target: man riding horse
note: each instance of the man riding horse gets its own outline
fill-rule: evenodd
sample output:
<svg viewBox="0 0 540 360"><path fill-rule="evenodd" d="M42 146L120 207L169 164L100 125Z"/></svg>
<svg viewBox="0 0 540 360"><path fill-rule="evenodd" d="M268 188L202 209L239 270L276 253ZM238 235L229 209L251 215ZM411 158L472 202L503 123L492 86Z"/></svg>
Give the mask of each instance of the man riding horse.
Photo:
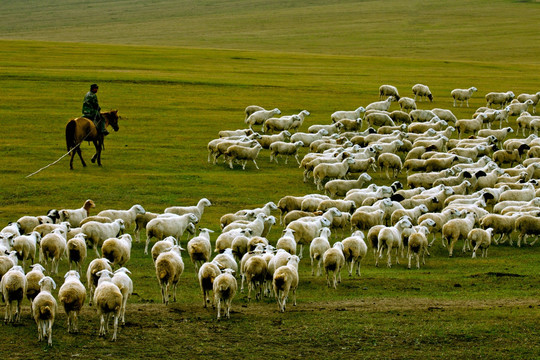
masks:
<svg viewBox="0 0 540 360"><path fill-rule="evenodd" d="M98 103L97 95L96 94L99 88L97 84L92 84L90 87L90 91L85 95L83 104L82 108L82 112L83 116L93 121L98 131L105 136L109 134L105 126L105 120L100 113L101 108Z"/></svg>

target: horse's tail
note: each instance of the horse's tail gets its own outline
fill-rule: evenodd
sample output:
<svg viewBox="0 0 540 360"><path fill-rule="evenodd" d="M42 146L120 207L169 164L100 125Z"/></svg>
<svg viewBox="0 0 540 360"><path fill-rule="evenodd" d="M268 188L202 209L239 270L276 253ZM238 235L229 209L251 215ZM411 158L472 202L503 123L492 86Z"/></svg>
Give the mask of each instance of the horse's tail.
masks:
<svg viewBox="0 0 540 360"><path fill-rule="evenodd" d="M75 142L76 122L73 118L72 120L71 120L67 123L65 133L66 131L66 139L67 151L69 151L77 145Z"/></svg>

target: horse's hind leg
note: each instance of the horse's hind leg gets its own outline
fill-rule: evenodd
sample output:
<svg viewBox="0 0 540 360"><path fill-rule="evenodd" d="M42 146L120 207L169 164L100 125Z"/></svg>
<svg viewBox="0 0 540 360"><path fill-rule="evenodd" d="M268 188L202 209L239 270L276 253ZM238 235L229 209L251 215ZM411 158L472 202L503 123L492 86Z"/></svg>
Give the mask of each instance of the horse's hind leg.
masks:
<svg viewBox="0 0 540 360"><path fill-rule="evenodd" d="M86 167L87 166L82 156L82 151L81 153L80 146L79 148L78 146L76 151L81 161L83 167ZM72 159L73 161L73 156L75 155L72 155Z"/></svg>

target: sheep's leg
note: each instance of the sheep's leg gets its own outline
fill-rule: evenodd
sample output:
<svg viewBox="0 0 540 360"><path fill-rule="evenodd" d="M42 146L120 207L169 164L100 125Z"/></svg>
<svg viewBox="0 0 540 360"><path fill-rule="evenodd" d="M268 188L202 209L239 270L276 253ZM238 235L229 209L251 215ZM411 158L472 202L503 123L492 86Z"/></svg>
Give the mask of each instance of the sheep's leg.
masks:
<svg viewBox="0 0 540 360"><path fill-rule="evenodd" d="M49 320L48 323L48 346L52 346L52 325L53 325L51 320Z"/></svg>
<svg viewBox="0 0 540 360"><path fill-rule="evenodd" d="M412 254L409 254L408 257L408 269L412 269L411 268Z"/></svg>
<svg viewBox="0 0 540 360"><path fill-rule="evenodd" d="M311 272L313 277L314 275L314 263L313 259L314 260L312 256L310 256L311 268Z"/></svg>
<svg viewBox="0 0 540 360"><path fill-rule="evenodd" d="M256 168L259 170L259 168L254 158L253 160L252 160ZM247 161L246 162L247 164Z"/></svg>
<svg viewBox="0 0 540 360"><path fill-rule="evenodd" d="M533 242L529 244L529 246L533 246L537 241L538 240L538 236L536 236L534 241Z"/></svg>
<svg viewBox="0 0 540 360"><path fill-rule="evenodd" d="M416 254L415 254L417 262L417 269L420 269L420 254L418 253Z"/></svg>
<svg viewBox="0 0 540 360"><path fill-rule="evenodd" d="M300 165L300 161L297 153L295 156L296 162L297 160L298 165Z"/></svg>
<svg viewBox="0 0 540 360"><path fill-rule="evenodd" d="M390 246L388 246L387 257L387 265L390 269L392 265L391 258L391 253L392 247Z"/></svg>
<svg viewBox="0 0 540 360"><path fill-rule="evenodd" d="M451 243L449 245L449 257L452 257L453 253L453 249L455 244L457 241L457 239L452 239Z"/></svg>
<svg viewBox="0 0 540 360"><path fill-rule="evenodd" d="M351 277L354 269L354 259L355 258L351 259L350 264L350 268L348 265L348 269L349 277Z"/></svg>
<svg viewBox="0 0 540 360"><path fill-rule="evenodd" d="M290 156L286 155L285 160L285 164L289 163L288 162L288 157Z"/></svg>
<svg viewBox="0 0 540 360"><path fill-rule="evenodd" d="M119 320L119 312L114 315L114 330L113 335L111 341L116 341L117 337L118 324Z"/></svg>

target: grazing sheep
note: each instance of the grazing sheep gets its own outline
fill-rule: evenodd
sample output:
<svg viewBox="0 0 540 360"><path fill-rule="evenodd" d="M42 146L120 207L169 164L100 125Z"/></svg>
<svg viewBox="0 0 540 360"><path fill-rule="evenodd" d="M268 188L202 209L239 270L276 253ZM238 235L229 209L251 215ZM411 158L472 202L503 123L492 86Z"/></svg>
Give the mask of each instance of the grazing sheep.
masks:
<svg viewBox="0 0 540 360"><path fill-rule="evenodd" d="M281 266L276 269L273 275L273 289L278 303L278 307L281 312L285 312L286 301L290 292L292 292L292 296L293 306L296 306L296 292L299 281L298 268L300 259L295 255L290 255L288 258L287 265Z"/></svg>
<svg viewBox="0 0 540 360"><path fill-rule="evenodd" d="M199 236L193 238L188 242L187 246L187 250L191 260L194 265L196 273L198 272L200 266L204 263L209 261L211 253L210 233L214 231L203 227L200 231Z"/></svg>
<svg viewBox="0 0 540 360"><path fill-rule="evenodd" d="M457 120L456 116L449 109L434 108L430 111L434 114L441 120L443 120L447 122L447 123L451 123L455 124Z"/></svg>
<svg viewBox="0 0 540 360"><path fill-rule="evenodd" d="M379 99L381 100L386 97L393 96L395 100L396 101L400 100L400 97L398 91L396 87L391 85L381 85L379 88Z"/></svg>
<svg viewBox="0 0 540 360"><path fill-rule="evenodd" d="M472 94L477 91L477 87L471 87L467 89L455 89L451 91L451 95L453 99L453 106L456 107L456 101L461 101L460 106L461 108L465 100L468 108L469 106L468 100L472 97Z"/></svg>
<svg viewBox="0 0 540 360"><path fill-rule="evenodd" d="M283 130L285 131L281 131L279 134L273 135L262 135L260 139L257 139L257 142L261 145L263 149L269 149L272 144L276 142L286 142L290 139L291 135L291 133L287 130Z"/></svg>
<svg viewBox="0 0 540 360"><path fill-rule="evenodd" d="M420 103L424 97L427 97L430 101L431 102L433 101L433 97L431 92L428 86L421 84L416 84L412 87L412 91L414 95L414 99L416 102L417 98L417 95L420 99L419 98Z"/></svg>
<svg viewBox="0 0 540 360"><path fill-rule="evenodd" d="M474 227L477 217L475 213L469 211L464 219L453 219L444 224L442 228L443 241L443 245L448 248L449 252L449 256L452 257L453 253L453 249L456 242L460 239L466 239L468 234ZM465 251L465 242L463 251Z"/></svg>
<svg viewBox="0 0 540 360"><path fill-rule="evenodd" d="M192 212L184 215L173 215L169 217L158 217L150 221L147 225L147 236L144 254L148 254L148 247L150 240L154 237L161 240L171 235L179 241L186 230L188 230L190 225L200 221Z"/></svg>
<svg viewBox="0 0 540 360"><path fill-rule="evenodd" d="M104 241L102 248L102 256L110 261L113 266L118 265L116 266L122 267L129 261L131 253L132 241L131 235L125 234L117 238L110 238Z"/></svg>
<svg viewBox="0 0 540 360"><path fill-rule="evenodd" d="M323 255L323 262L325 270L327 281L327 286L336 289L338 284L336 283L341 282L341 270L344 265L345 267L345 257L343 253L344 246L342 242L337 242L332 246L334 247L327 249ZM330 273L332 273L332 282L330 282Z"/></svg>
<svg viewBox="0 0 540 360"><path fill-rule="evenodd" d="M206 206L207 207L212 205L210 201L206 198L203 198L198 201L197 205L193 206L177 206L169 207L164 210L164 213L170 213L178 215L183 215L191 213L195 215L200 222L203 214Z"/></svg>
<svg viewBox="0 0 540 360"><path fill-rule="evenodd" d="M493 129L482 129L478 131L478 136L482 137L495 136L495 137L499 143L503 143L503 142L509 134L514 132L514 131L511 127L508 127L504 128L491 130Z"/></svg>
<svg viewBox="0 0 540 360"><path fill-rule="evenodd" d="M214 302L217 306L217 319L221 319L221 302L224 301L225 313L225 317L230 318L231 303L236 293L237 289L237 284L236 280L232 274L234 271L230 269L225 269L222 274L218 275L214 280L213 287L214 298Z"/></svg>
<svg viewBox="0 0 540 360"><path fill-rule="evenodd" d="M402 169L403 165L402 166L401 158L397 155L393 153L384 153L379 156L378 160L378 164L381 170L385 170L385 172L387 179L390 179L389 170L392 169L392 178L397 178Z"/></svg>
<svg viewBox="0 0 540 360"><path fill-rule="evenodd" d="M91 199L87 199L81 208L77 209L63 209L59 211L60 219L61 222L68 221L72 227L76 227L80 226L80 222L86 218L90 215L90 209L95 208L95 203Z"/></svg>
<svg viewBox="0 0 540 360"><path fill-rule="evenodd" d="M479 248L482 249L482 257L487 257L487 253L488 249L491 244L491 241L493 232L493 228L489 228L485 230L483 229L472 229L468 234L467 239L473 247L472 258L476 258L476 253Z"/></svg>
<svg viewBox="0 0 540 360"><path fill-rule="evenodd" d="M518 116L522 114L523 113L528 111L528 107L533 104L533 100L529 99L522 103L520 102L515 103L511 103L508 105L509 109L509 115Z"/></svg>
<svg viewBox="0 0 540 360"><path fill-rule="evenodd" d="M493 155L493 161L498 164L497 165L501 166L504 164L510 164L510 166L513 166L514 162L519 163L521 162L521 155L517 148L512 151L502 150L495 151Z"/></svg>
<svg viewBox="0 0 540 360"><path fill-rule="evenodd" d="M420 269L420 255L422 258L422 264L425 264L425 254L428 253L428 244L427 235L429 232L427 228L423 226L420 226L417 231L411 234L408 239L408 269L411 269L411 263L413 256L416 258L417 265L417 269Z"/></svg>
<svg viewBox="0 0 540 360"><path fill-rule="evenodd" d="M257 169L259 168L255 160L256 160L260 151L263 148L258 144L252 148L247 148L243 146L235 145L228 147L225 153L229 160L229 167L233 170L233 161L237 160L241 162L243 171L248 161L252 161Z"/></svg>
<svg viewBox="0 0 540 360"><path fill-rule="evenodd" d="M338 111L334 112L331 116L331 119L333 123L337 122L343 119L348 119L355 120L361 118L363 113L365 113L366 109L361 106L356 109L357 110L351 111Z"/></svg>
<svg viewBox="0 0 540 360"><path fill-rule="evenodd" d="M211 302L210 301L209 292L213 290L213 285L215 278L221 274L218 263L214 262L206 262L200 266L197 272L200 287L203 294L203 304L204 308L207 308L207 304ZM214 302L212 305L214 306Z"/></svg>
<svg viewBox="0 0 540 360"><path fill-rule="evenodd" d="M86 241L89 247L93 247L98 257L100 256L98 251L98 247L100 247L106 239L112 238L120 235L125 229L124 221L121 219L117 219L110 223L101 223L93 221L89 222L85 224L81 227L82 233L86 235Z"/></svg>
<svg viewBox="0 0 540 360"><path fill-rule="evenodd" d="M66 246L67 250L69 266L70 270L72 270L72 264L75 263L78 272L81 273L81 266L86 258L87 254L87 250L85 238L86 235L81 233L82 234L77 235L68 241Z"/></svg>
<svg viewBox="0 0 540 360"><path fill-rule="evenodd" d="M534 94L527 94L525 93L518 95L516 99L520 102L524 103L525 102L528 100L532 100L533 111L533 115L536 111L536 106L538 103L540 99L540 92L538 92Z"/></svg>
<svg viewBox="0 0 540 360"><path fill-rule="evenodd" d="M294 143L289 143L278 141L271 144L269 148L270 150L270 161L275 160L276 163L278 163L277 159L278 155L286 156L285 159L285 164L287 164L288 158L290 156L294 156L299 166L300 165L300 161L298 157L298 152L299 148L304 146L304 144L301 140Z"/></svg>
<svg viewBox="0 0 540 360"><path fill-rule="evenodd" d="M133 292L133 283L129 275L131 273L126 267L122 267L117 270L114 273L112 280L113 283L118 286L119 289L122 294L122 304L119 316L121 319L121 324L125 326L125 314L127 303L128 298Z"/></svg>
<svg viewBox="0 0 540 360"><path fill-rule="evenodd" d="M62 233L62 229L55 229L53 232L46 235L43 238L40 242L40 261L44 261L46 265L50 261L51 263L49 273L54 274L58 274L58 267L61 256L65 254L67 250L67 243L65 238Z"/></svg>
<svg viewBox="0 0 540 360"><path fill-rule="evenodd" d="M497 106L497 104L501 105L501 109L507 105L515 96L513 92L511 91L507 91L509 92L491 92L485 95L485 98L487 102L486 107L490 108L492 104Z"/></svg>
<svg viewBox="0 0 540 360"><path fill-rule="evenodd" d="M5 317L4 321L7 323L20 322L21 307L21 303L24 298L27 286L24 271L22 267L17 265L10 268L3 276L1 280L0 285L2 292L3 298L6 304L5 309ZM16 307L14 310L14 302L18 302ZM13 313L15 309L15 314Z"/></svg>
<svg viewBox="0 0 540 360"><path fill-rule="evenodd" d="M70 270L64 275L65 280L63 285L60 288L58 295L58 299L63 306L68 318L68 333L78 333L78 317L86 298L86 290L80 279L80 273L74 270Z"/></svg>
<svg viewBox="0 0 540 360"><path fill-rule="evenodd" d="M129 210L104 210L98 213L97 216L107 217L113 220L122 219L124 223L125 229L130 229L132 223L135 222L136 216L139 214L144 214L145 212L144 208L141 205L137 204L132 206Z"/></svg>
<svg viewBox="0 0 540 360"><path fill-rule="evenodd" d="M260 110L256 111L249 116L245 119L245 123L248 124L250 129L253 130L252 126L255 125L259 125L263 124L266 120L271 118L276 115L281 114L281 111L277 108L275 108L271 110Z"/></svg>
<svg viewBox="0 0 540 360"><path fill-rule="evenodd" d="M360 268L362 259L366 257L367 251L367 246L364 240L364 234L360 231L354 231L351 236L346 238L342 240L343 248L343 252L345 259L345 264L349 273L351 277L356 264L356 275L361 276Z"/></svg>
<svg viewBox="0 0 540 360"><path fill-rule="evenodd" d="M100 276L98 284L94 293L94 301L96 304L97 313L100 318L100 323L99 336L105 336L108 331L108 327L109 319L111 315L114 317L114 332L111 341L116 341L117 335L118 323L122 306L123 297L121 292L117 285L113 283L111 278L112 272L106 270L102 270L96 274Z"/></svg>
<svg viewBox="0 0 540 360"><path fill-rule="evenodd" d="M13 241L12 250L17 251L17 256L19 260L22 260L24 269L26 266L26 261L30 260L32 265L34 262L37 245L41 240L40 236L38 232L33 232L29 235L23 235L16 237Z"/></svg>
<svg viewBox="0 0 540 360"><path fill-rule="evenodd" d="M25 234L28 234L32 232L34 228L42 223L38 217L34 216L23 216L17 220L17 223L20 229L20 233L21 235Z"/></svg>
<svg viewBox="0 0 540 360"><path fill-rule="evenodd" d="M399 105L401 110L404 111L416 110L417 108L415 100L411 98L407 97L402 97L398 102Z"/></svg>
<svg viewBox="0 0 540 360"><path fill-rule="evenodd" d="M44 273L45 269L41 264L35 264L30 267L33 269L26 274L26 282L27 286L26 291L26 296L30 302L31 306L30 307L30 312L33 313L33 303L34 299L40 291L40 287L39 283L41 279L45 277Z"/></svg>
<svg viewBox="0 0 540 360"><path fill-rule="evenodd" d="M340 122L338 122L328 125L322 125L318 124L312 125L308 128L308 133L316 133L321 130L324 129L328 132L328 135L338 134L341 130L343 126Z"/></svg>
<svg viewBox="0 0 540 360"><path fill-rule="evenodd" d="M320 276L321 270L321 265L323 258L324 253L330 248L329 238L331 231L327 228L322 228L320 231L319 236L315 238L311 241L310 247L310 251L311 271L312 275L315 275L314 270L314 261L317 261L317 276Z"/></svg>
<svg viewBox="0 0 540 360"><path fill-rule="evenodd" d="M161 288L162 301L167 306L169 302L169 291L172 291L173 295L173 301L176 302L176 288L180 277L184 270L184 264L181 255L181 250L185 250L175 244L169 251L161 253L157 258L155 264L156 275Z"/></svg>
<svg viewBox="0 0 540 360"><path fill-rule="evenodd" d="M416 110L412 110L409 114L410 117L412 122L425 122L430 121L435 118L439 120L441 120L430 110L425 110L420 109ZM411 131L410 129L412 124L410 125L409 126L409 131ZM438 120L433 120L436 121Z"/></svg>
<svg viewBox="0 0 540 360"><path fill-rule="evenodd" d="M47 338L48 346L52 346L52 326L53 326L57 310L57 304L56 300L51 293L53 289L56 289L56 285L54 281L51 277L47 276L38 281L41 289L38 295L35 297L32 315L38 327L38 341L42 341L46 336Z"/></svg>

